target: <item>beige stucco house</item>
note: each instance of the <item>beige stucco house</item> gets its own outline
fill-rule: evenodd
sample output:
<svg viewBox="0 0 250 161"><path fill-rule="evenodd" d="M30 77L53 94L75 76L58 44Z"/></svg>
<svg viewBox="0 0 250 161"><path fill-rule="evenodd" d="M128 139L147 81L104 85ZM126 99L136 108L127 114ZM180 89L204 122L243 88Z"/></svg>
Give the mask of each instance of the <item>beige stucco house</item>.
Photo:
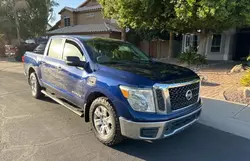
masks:
<svg viewBox="0 0 250 161"><path fill-rule="evenodd" d="M246 58L250 53L250 28L244 28L240 29L231 29L220 33L214 34L209 34L207 38L206 44L203 46L199 46L199 43L200 39L199 35L191 34L187 34L183 35L182 46L182 52L184 52L188 51L192 48L197 48L195 47L204 48L200 50L202 50L202 54L206 56L208 60L226 60L224 61L231 60L246 60Z"/></svg>
<svg viewBox="0 0 250 161"><path fill-rule="evenodd" d="M120 39L121 37L121 31L117 24L115 20L113 20L107 19L103 17L101 9L102 9L101 5L95 0L88 0L76 8L64 7L59 13L61 16L61 20L57 23L57 27L53 27L54 30L47 32L48 35L69 34L75 34L93 36L112 38Z"/></svg>

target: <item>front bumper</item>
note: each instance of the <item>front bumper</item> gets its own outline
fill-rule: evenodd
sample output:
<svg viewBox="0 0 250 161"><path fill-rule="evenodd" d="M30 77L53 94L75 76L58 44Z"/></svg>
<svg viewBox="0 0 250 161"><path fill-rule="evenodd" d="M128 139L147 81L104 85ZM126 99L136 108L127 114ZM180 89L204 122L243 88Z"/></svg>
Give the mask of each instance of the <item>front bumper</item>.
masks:
<svg viewBox="0 0 250 161"><path fill-rule="evenodd" d="M201 106L200 108L186 115L170 120L162 122L135 122L124 119L126 118L121 117L119 118L120 122L121 131L122 135L128 137L128 138L144 140L155 140L165 138L173 135L183 130L193 124L198 120L201 113Z"/></svg>

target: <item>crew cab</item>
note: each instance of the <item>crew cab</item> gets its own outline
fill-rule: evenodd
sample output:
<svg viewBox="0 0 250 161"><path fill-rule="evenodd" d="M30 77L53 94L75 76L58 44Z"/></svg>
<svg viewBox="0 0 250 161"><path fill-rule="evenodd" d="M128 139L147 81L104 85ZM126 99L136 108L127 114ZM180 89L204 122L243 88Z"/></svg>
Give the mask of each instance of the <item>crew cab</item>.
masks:
<svg viewBox="0 0 250 161"><path fill-rule="evenodd" d="M192 71L186 68L174 65L158 62L151 59L140 50L130 43L117 40L93 37L73 36L52 36L47 43L43 56L32 52L26 52L24 59L25 74L31 87L32 96L39 99L45 96L49 97L80 116L84 116L84 120L91 123L92 128L97 138L106 145L111 146L121 142L125 137L134 139L149 140L153 140L165 138L173 135L183 130L197 121L201 113L200 84L200 78Z"/></svg>

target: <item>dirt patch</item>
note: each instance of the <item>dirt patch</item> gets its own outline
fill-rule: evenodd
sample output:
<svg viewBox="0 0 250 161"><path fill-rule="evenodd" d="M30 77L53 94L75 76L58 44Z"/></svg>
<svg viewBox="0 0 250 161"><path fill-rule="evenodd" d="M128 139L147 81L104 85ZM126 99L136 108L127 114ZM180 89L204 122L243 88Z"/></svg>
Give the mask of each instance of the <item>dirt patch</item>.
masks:
<svg viewBox="0 0 250 161"><path fill-rule="evenodd" d="M241 103L246 104L250 104L250 98L244 98L243 91L243 89L242 88L232 87L228 89L227 88L224 92L224 95L225 99L229 101Z"/></svg>

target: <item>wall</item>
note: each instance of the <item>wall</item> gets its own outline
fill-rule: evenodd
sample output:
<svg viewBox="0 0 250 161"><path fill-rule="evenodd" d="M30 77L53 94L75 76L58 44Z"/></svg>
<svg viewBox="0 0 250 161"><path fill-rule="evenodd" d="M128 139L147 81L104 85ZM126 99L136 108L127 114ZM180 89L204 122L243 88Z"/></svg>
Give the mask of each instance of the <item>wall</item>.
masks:
<svg viewBox="0 0 250 161"><path fill-rule="evenodd" d="M209 35L207 42L206 55L208 60L224 60L225 44L226 39L226 35L222 33L221 36L221 41L220 52L211 52L212 40L212 35Z"/></svg>
<svg viewBox="0 0 250 161"><path fill-rule="evenodd" d="M212 40L212 35L209 36L206 52L207 58L209 60L232 60L232 55L233 55L235 39L234 36L236 31L234 30L236 29L231 29L226 31L225 31L222 33L221 34L222 37L221 42L221 47L220 52L211 52Z"/></svg>
<svg viewBox="0 0 250 161"><path fill-rule="evenodd" d="M121 33L116 32L112 32L110 35L110 38L117 39L119 39L120 41L121 37Z"/></svg>
<svg viewBox="0 0 250 161"><path fill-rule="evenodd" d="M102 14L101 11L94 11L96 12L81 13L77 13L77 24L79 25L94 24L101 24L105 22L105 19L104 19ZM95 14L94 15L93 17L88 17L87 15L91 13Z"/></svg>
<svg viewBox="0 0 250 161"><path fill-rule="evenodd" d="M70 22L71 26L76 24L76 15L73 13L69 11L66 10L62 12L61 15L61 27L65 27L64 22L64 18L65 16L70 18Z"/></svg>
<svg viewBox="0 0 250 161"><path fill-rule="evenodd" d="M169 47L169 42L168 40L164 41L161 40L149 42L145 40L141 42L140 41L139 47L140 49L146 53L146 54L151 56L155 58L166 58L168 57ZM172 57L176 57L180 54L182 45L181 42L174 40L173 42Z"/></svg>
<svg viewBox="0 0 250 161"><path fill-rule="evenodd" d="M110 34L108 33L94 33L90 36L100 37L109 38L110 36Z"/></svg>

